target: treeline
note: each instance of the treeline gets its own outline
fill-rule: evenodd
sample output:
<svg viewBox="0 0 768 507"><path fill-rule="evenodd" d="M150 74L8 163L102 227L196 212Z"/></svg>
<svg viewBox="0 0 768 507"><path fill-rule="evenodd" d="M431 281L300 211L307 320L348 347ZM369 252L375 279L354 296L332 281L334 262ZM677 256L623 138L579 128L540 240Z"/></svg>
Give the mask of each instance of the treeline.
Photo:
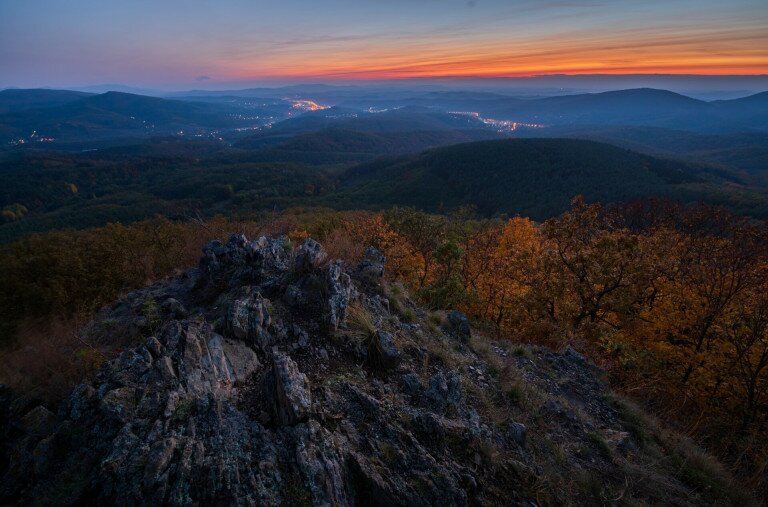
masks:
<svg viewBox="0 0 768 507"><path fill-rule="evenodd" d="M244 223L222 218L181 222L156 219L127 226L115 225L83 231L60 231L31 236L0 249L0 318L5 325L6 346L1 381L33 377L73 383L85 372L71 360L87 346L74 338L45 356L51 359L36 370L27 366L42 355L38 349L57 332L40 333L41 325L61 320L82 322L120 294L196 264L203 243L239 230L249 235L286 234L297 242L309 235L321 241L333 256L355 264L369 244L386 254L389 278L403 282L421 302L434 308L459 308L491 333L514 340L576 347L605 369L615 385L669 423L690 434L732 466L752 488L765 491L768 450L762 445L768 433L768 227L709 206L688 207L661 201L641 201L630 205L605 207L575 199L569 211L540 225L526 218L478 220L467 210L448 216L431 215L411 209L393 209L384 213L293 210Z"/></svg>

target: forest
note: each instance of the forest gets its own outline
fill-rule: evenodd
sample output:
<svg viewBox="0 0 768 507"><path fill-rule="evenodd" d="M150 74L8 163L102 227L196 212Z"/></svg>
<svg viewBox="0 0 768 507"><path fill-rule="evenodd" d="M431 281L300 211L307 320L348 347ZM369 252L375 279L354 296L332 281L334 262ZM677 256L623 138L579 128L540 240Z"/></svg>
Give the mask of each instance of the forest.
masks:
<svg viewBox="0 0 768 507"><path fill-rule="evenodd" d="M380 210L395 206L413 206L426 211L444 213L470 204L483 217L520 215L541 221L566 211L573 196L581 193L587 200L608 203L648 197L667 197L690 203L705 202L723 206L734 212L760 219L768 217L768 194L764 186L751 184L751 176L701 163L660 158L597 142L573 139L510 139L473 142L429 149L415 154L407 151L430 142L438 144L466 139L465 131L375 134L360 133L359 137L336 131L301 135L280 145L258 150L239 149L211 141L158 137L151 142L78 153L47 151L23 151L0 158L0 173L6 182L0 189L0 242L10 242L28 233L68 227L80 228L102 226L112 222L128 223L161 215L171 217L212 217L219 213L244 218L298 206ZM382 145L399 147L389 155L376 157Z"/></svg>

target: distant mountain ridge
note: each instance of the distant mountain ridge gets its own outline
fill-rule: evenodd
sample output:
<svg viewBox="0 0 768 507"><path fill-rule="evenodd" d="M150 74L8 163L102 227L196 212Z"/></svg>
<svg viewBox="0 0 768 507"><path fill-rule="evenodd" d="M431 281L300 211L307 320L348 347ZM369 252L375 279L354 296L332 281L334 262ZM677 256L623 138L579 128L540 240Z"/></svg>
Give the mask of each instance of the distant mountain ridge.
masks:
<svg viewBox="0 0 768 507"><path fill-rule="evenodd" d="M6 143L36 132L60 142L166 134L193 130L217 136L222 129L235 141L242 137L235 129L246 131L272 126L253 136L256 145L264 144L258 138L281 136L287 138L298 134L332 128L366 132L402 132L475 129L495 130L494 124L483 119L503 120L546 127L588 127L621 126L664 128L704 133L768 132L768 91L733 100L703 101L665 90L645 88L539 98L518 98L498 93L446 90L393 88L376 93L364 87L304 87L281 88L285 95L258 88L259 94L239 96L211 92L176 94L176 98L163 98L113 91L97 95L63 90L5 90L0 93L0 135ZM300 100L317 100L332 108L303 113ZM248 140L240 146L248 148Z"/></svg>
<svg viewBox="0 0 768 507"><path fill-rule="evenodd" d="M89 93L65 90L35 89L8 89L0 91L0 114L14 112L43 107L56 107L94 95Z"/></svg>

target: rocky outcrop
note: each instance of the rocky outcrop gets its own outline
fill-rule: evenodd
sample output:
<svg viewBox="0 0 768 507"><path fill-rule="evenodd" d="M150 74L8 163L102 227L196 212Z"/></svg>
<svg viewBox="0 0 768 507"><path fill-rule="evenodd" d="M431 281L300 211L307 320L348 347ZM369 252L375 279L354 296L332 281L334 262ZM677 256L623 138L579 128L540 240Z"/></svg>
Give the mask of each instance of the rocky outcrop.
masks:
<svg viewBox="0 0 768 507"><path fill-rule="evenodd" d="M320 245L309 239L292 254L285 240L262 237L253 241L236 234L225 244L213 242L205 247L199 266L184 275L126 296L98 316L91 330L139 329L144 335L103 367L96 377L78 386L56 411L0 388L0 428L4 458L0 467L0 504L106 505L538 505L540 497L559 504L563 498L546 496L545 485L577 480L587 471L597 473L638 452L640 443L622 424L618 409L608 404L591 365L571 350L563 356L546 351L512 356L501 344L471 349L469 321L461 314L449 314L450 327L445 334L422 320L405 323L389 312L381 285L385 258L372 248L354 271L328 257ZM671 498L683 505L691 489L666 477L660 487L647 473L627 495L662 504ZM352 303L367 312L375 328L363 347L346 318ZM157 324L150 327L140 309L157 302ZM610 487L627 488L623 475L605 472ZM575 502L602 503L586 486ZM109 340L111 331L101 331L100 340ZM594 446L603 434L606 448Z"/></svg>

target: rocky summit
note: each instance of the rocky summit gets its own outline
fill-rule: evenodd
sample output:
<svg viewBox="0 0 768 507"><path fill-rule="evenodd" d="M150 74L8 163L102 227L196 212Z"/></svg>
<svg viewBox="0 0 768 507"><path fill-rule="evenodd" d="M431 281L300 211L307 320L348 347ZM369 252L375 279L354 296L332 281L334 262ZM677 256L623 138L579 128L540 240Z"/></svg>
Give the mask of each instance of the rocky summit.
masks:
<svg viewBox="0 0 768 507"><path fill-rule="evenodd" d="M3 452L0 504L104 505L517 505L627 503L700 504L712 493L701 487L700 474L680 442L664 435L603 385L599 371L571 348L561 353L490 338L459 312L429 312L417 307L400 285L383 283L386 259L371 247L357 267L330 259L321 245L311 239L294 249L287 239L234 235L227 243L208 243L197 269L130 294L100 313L87 330L97 340L130 339L122 354L105 364L95 378L76 387L60 407L47 407L3 388L0 392L0 424Z"/></svg>

